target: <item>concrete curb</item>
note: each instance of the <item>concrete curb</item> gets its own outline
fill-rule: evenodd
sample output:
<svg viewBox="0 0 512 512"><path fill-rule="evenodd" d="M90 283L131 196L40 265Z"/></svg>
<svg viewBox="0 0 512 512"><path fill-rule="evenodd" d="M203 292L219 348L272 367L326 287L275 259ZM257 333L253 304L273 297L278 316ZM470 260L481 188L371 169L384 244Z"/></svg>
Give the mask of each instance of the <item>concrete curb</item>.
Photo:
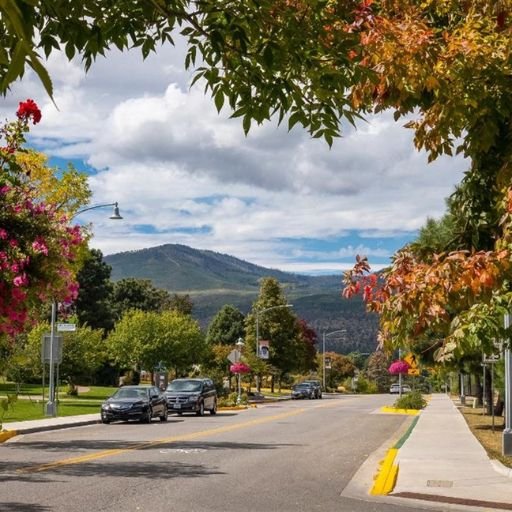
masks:
<svg viewBox="0 0 512 512"><path fill-rule="evenodd" d="M70 423L54 424L50 425L38 426L24 428L20 430L5 430L0 433L0 442L3 442L8 439L17 435L29 434L32 433L63 429L84 426L88 425L101 423L101 419L87 419L89 420L77 421Z"/></svg>
<svg viewBox="0 0 512 512"><path fill-rule="evenodd" d="M395 444L392 448L388 449L385 457L380 463L378 471L374 478L374 483L369 492L370 495L388 495L393 491L396 484L399 468L399 464L394 464L395 459L400 449L411 433L417 423L419 418L418 415L421 411L415 410L395 409L395 411L414 411L416 416L405 432ZM398 412L398 414L414 415L409 412ZM387 409L385 406L383 409Z"/></svg>
<svg viewBox="0 0 512 512"><path fill-rule="evenodd" d="M507 477L508 478L512 478L512 468L510 468L501 463L499 460L495 459L490 459L491 464L494 470L503 476Z"/></svg>
<svg viewBox="0 0 512 512"><path fill-rule="evenodd" d="M375 479L374 485L370 491L370 495L388 495L394 488L398 472L398 465L394 464L394 461L398 452L397 448L392 448L387 451L386 457L381 462L379 471Z"/></svg>

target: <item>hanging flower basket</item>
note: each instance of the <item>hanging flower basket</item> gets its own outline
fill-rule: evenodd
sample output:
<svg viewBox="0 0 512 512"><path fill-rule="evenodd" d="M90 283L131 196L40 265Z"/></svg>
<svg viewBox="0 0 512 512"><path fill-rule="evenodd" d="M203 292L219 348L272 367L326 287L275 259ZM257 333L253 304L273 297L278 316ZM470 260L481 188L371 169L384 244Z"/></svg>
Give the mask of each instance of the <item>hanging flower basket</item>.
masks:
<svg viewBox="0 0 512 512"><path fill-rule="evenodd" d="M397 360L392 363L388 369L388 372L393 375L405 374L408 373L410 366L406 361L401 360Z"/></svg>
<svg viewBox="0 0 512 512"><path fill-rule="evenodd" d="M235 374L240 374L249 373L251 372L251 368L246 364L242 362L237 362L239 363L235 363L230 366L230 371Z"/></svg>

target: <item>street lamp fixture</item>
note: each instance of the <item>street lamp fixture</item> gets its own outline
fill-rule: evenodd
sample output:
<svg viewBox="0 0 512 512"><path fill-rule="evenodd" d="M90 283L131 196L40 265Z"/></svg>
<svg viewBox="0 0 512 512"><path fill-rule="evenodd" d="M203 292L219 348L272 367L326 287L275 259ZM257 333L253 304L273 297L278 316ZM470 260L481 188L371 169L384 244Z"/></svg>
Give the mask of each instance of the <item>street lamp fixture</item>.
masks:
<svg viewBox="0 0 512 512"><path fill-rule="evenodd" d="M346 329L342 329L333 331L327 333L325 331L323 332L322 353L323 381L323 386L324 392L326 389L326 377L325 372L326 368L325 355L325 349L326 337L336 334L343 334L347 332Z"/></svg>
<svg viewBox="0 0 512 512"><path fill-rule="evenodd" d="M45 415L54 417L57 415L55 386L54 367L55 352L56 346L54 346L56 338L55 332L56 312L57 306L55 300L52 302L50 328L50 338L49 357L50 361L49 378L49 394L48 401L45 405ZM108 219L115 220L123 219L119 211L118 202L112 203L95 205L79 210L73 215L70 220L74 219L78 215L90 210L112 206L113 210L112 214Z"/></svg>
<svg viewBox="0 0 512 512"><path fill-rule="evenodd" d="M113 210L112 214L109 218L109 219L114 220L120 220L124 218L120 215L120 213L118 205L118 201L113 203L101 204L88 207L78 211L72 216L72 219L78 215L87 211L99 208L109 207L112 206Z"/></svg>

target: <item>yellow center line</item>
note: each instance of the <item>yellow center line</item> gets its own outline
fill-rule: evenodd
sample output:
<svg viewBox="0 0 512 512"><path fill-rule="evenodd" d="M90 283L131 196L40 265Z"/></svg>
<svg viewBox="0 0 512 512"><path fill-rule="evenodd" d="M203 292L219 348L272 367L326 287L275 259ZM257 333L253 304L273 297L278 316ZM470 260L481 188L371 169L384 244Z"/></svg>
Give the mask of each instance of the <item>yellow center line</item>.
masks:
<svg viewBox="0 0 512 512"><path fill-rule="evenodd" d="M163 444L196 439L201 437L215 435L232 431L266 423L301 414L310 409L301 408L290 412L282 413L267 417L252 420L245 422L192 433L169 437L143 443L126 448L114 449L106 450L91 454L59 460L53 462L17 469L16 473L27 473L40 472L59 467L81 463L122 454Z"/></svg>

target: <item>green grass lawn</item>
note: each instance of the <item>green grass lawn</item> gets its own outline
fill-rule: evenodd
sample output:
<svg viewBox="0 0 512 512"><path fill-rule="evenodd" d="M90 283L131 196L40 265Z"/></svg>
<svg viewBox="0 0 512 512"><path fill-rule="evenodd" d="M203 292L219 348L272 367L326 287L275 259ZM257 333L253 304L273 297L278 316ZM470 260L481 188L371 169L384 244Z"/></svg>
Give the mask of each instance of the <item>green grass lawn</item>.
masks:
<svg viewBox="0 0 512 512"><path fill-rule="evenodd" d="M111 387L89 386L89 391L85 392L81 392L78 396L66 396L67 386L59 386L59 393L58 416L68 416L86 414L99 413L102 401L112 395L117 388ZM48 388L45 389L45 401L36 397L42 397L42 385L36 385L28 384L22 386L19 397L5 413L2 418L0 408L0 422L6 423L38 419L42 419L46 417L44 409L48 396ZM15 385L11 382L0 382L0 397L15 394ZM31 395L32 399L26 397Z"/></svg>
<svg viewBox="0 0 512 512"><path fill-rule="evenodd" d="M4 424L11 422L24 421L29 420L42 419L46 417L44 410L45 402L22 399L18 399L5 413L2 420ZM58 406L58 416L69 416L87 414L99 413L100 410L101 400L96 401L84 402L77 400L61 401Z"/></svg>

